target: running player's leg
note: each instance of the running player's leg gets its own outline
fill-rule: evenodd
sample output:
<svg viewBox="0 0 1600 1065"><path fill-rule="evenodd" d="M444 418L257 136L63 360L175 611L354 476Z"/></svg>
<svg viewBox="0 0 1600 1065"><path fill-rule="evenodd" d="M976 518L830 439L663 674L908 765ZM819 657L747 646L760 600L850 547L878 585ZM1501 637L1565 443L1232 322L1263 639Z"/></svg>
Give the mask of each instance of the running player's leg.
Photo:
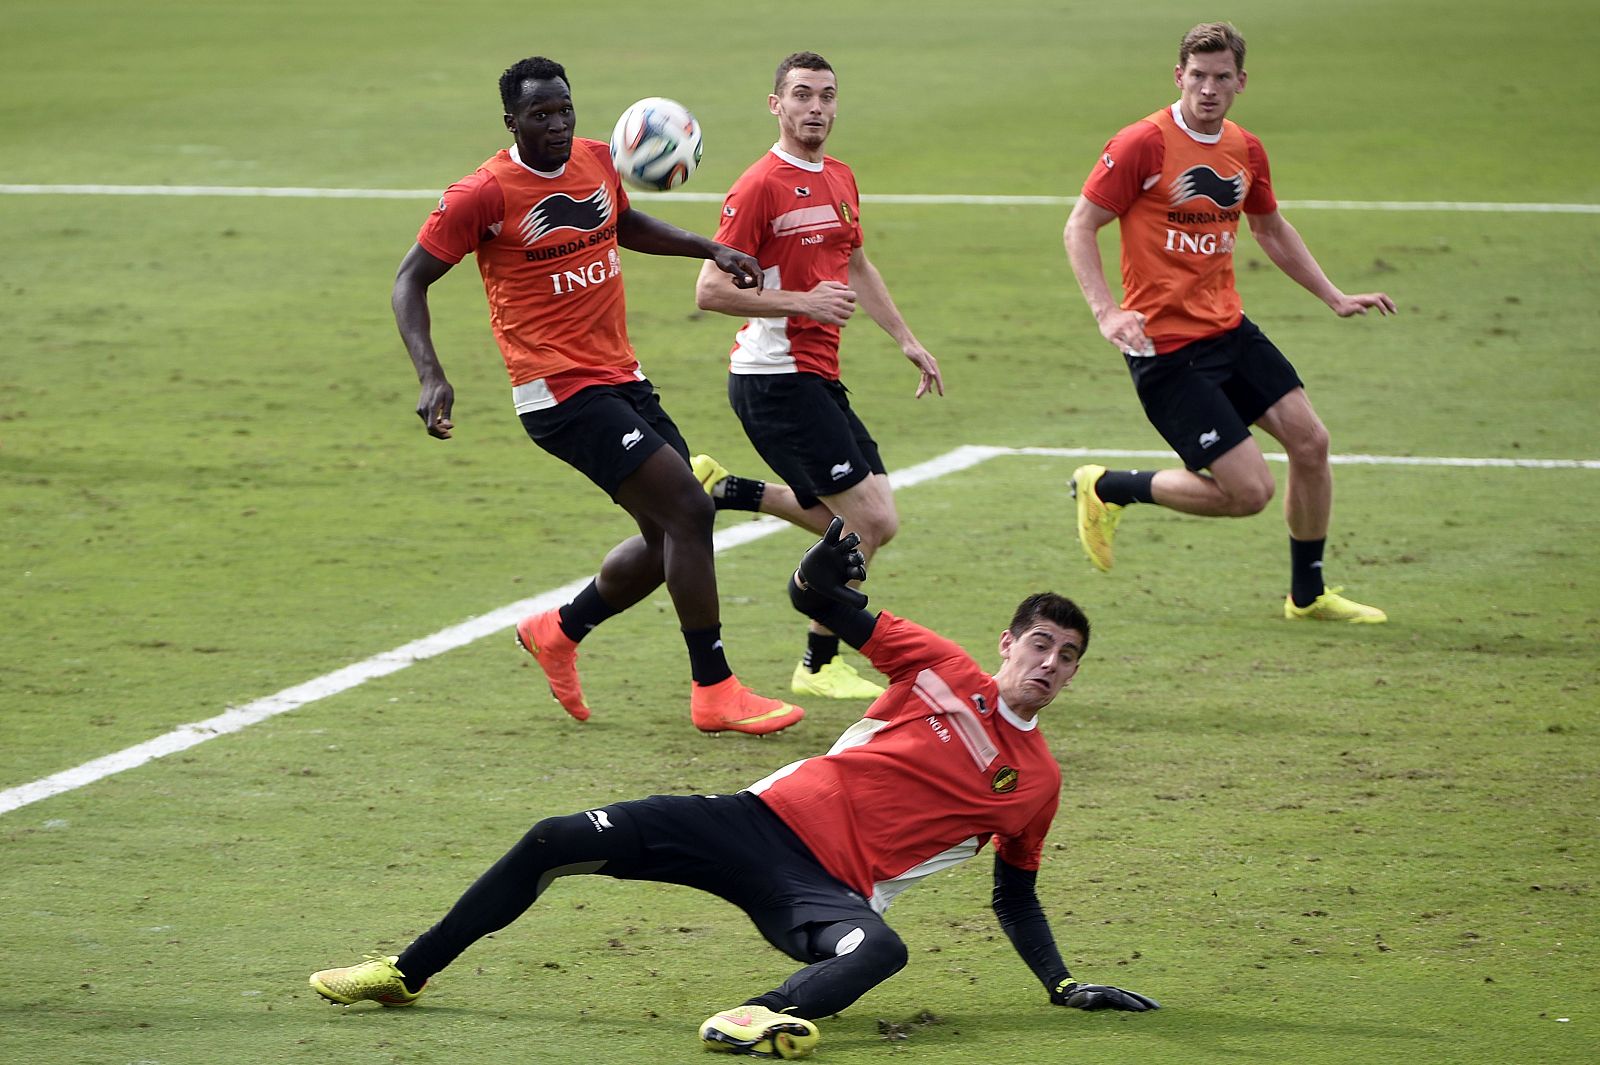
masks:
<svg viewBox="0 0 1600 1065"><path fill-rule="evenodd" d="M1303 388L1296 388L1274 403L1256 423L1284 446L1288 465L1288 479L1285 497L1285 517L1291 537L1298 540L1325 539L1329 528L1333 496L1332 472L1329 457L1329 434L1314 410Z"/></svg>

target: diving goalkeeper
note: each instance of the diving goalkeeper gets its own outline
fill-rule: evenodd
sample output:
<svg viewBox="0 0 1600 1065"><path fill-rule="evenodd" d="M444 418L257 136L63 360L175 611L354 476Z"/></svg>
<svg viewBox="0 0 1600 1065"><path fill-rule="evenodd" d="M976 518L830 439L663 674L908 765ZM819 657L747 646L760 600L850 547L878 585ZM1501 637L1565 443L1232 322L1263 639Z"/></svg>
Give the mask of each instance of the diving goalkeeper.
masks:
<svg viewBox="0 0 1600 1065"><path fill-rule="evenodd" d="M309 984L324 998L345 1005L368 999L389 1007L413 1004L428 981L473 943L515 921L556 878L581 873L686 885L720 896L746 912L767 941L805 966L776 988L706 1019L698 1034L707 1049L788 1059L808 1056L821 1038L815 1021L838 1013L905 966L908 949L881 916L899 893L929 874L949 869L994 840L993 908L1003 930L1056 1006L1144 1011L1158 1003L1133 991L1075 981L1063 962L1034 889L1043 844L1060 799L1061 773L1038 728L1038 714L1070 682L1088 646L1090 623L1073 601L1046 591L1025 598L999 638L1000 669L991 677L957 644L903 618L866 610L866 597L847 583L866 578L858 543L836 518L822 540L805 553L788 586L793 604L865 654L892 684L824 755L798 760L734 795L656 796L542 820L471 886L446 915L399 954L314 973Z"/></svg>

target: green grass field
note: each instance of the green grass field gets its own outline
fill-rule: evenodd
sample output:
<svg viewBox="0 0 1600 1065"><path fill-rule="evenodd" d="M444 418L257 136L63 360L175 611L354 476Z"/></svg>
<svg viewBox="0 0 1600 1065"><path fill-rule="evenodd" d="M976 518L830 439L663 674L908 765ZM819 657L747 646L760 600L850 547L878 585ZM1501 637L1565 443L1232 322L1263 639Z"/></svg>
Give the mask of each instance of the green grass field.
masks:
<svg viewBox="0 0 1600 1065"><path fill-rule="evenodd" d="M227 185L419 190L402 200L0 194L0 746L1 794L584 577L630 528L621 510L521 434L470 264L434 289L435 336L458 395L454 441L427 440L412 413L416 388L387 306L391 276L438 190L503 144L494 79L516 57L539 51L566 62L589 137L637 96L678 96L708 128L707 160L687 191L717 194L775 137L763 103L775 61L797 47L828 54L844 89L832 151L854 164L865 192L1071 196L1113 130L1168 101L1175 40L1202 13L1184 5L828 3L778 12L701 3L526 11L485 4L61 4L8 10L0 55L0 183ZM1146 507L1127 515L1114 574L1094 573L1077 551L1064 484L1076 458L1009 454L901 491L902 534L873 564L873 603L935 626L995 665L994 640L1017 599L1046 586L1081 600L1096 626L1081 678L1045 718L1067 782L1040 893L1077 976L1136 988L1164 1002L1155 1015L1092 1015L1052 1009L991 918L987 855L906 895L890 913L912 965L824 1028L823 1062L1591 1062L1600 1012L1600 724L1599 469L1340 465L1328 576L1391 613L1389 626L1333 630L1281 622L1287 551L1278 514L1209 523ZM522 920L465 955L411 1012L325 1007L304 984L309 971L408 943L536 818L654 792L731 791L831 742L865 707L814 704L804 725L768 740L704 739L687 724L683 647L663 592L584 643L593 721L572 724L504 632L163 759L0 814L0 1059L33 1063L695 1061L701 1018L777 983L791 968L733 909L684 889L564 880ZM1287 213L1338 284L1394 294L1397 319L1337 321L1243 241L1237 265L1248 311L1296 362L1341 455L1599 460L1600 214L1294 209L1295 200L1600 203L1600 131L1587 3L1245 3L1226 12L1251 40L1250 84L1232 116L1264 138ZM845 377L894 470L968 444L1119 451L1162 446L1078 296L1059 244L1066 206L867 205L868 246L908 319L944 367L948 396L912 402L915 374L866 320L846 332ZM691 446L757 469L724 395L730 320L693 311L693 261L627 258L632 339ZM782 581L809 537L788 529L724 553L718 573L731 663L756 688L779 691L803 645ZM715 203L650 201L641 208L709 232Z"/></svg>

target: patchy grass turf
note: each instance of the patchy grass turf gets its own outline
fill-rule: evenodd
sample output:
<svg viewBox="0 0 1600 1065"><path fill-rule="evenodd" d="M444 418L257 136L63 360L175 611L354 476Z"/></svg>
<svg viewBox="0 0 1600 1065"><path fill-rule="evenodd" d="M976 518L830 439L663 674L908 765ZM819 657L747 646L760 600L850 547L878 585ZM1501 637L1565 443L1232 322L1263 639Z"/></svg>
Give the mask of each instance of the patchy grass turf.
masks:
<svg viewBox="0 0 1600 1065"><path fill-rule="evenodd" d="M1207 523L1148 508L1127 515L1114 574L1094 574L1077 554L1062 486L1074 459L1010 455L902 492L903 534L872 567L874 603L939 627L987 660L1012 604L1043 585L1080 598L1097 626L1082 678L1047 721L1068 788L1040 889L1075 972L1148 992L1169 1008L1143 1017L1052 1011L988 914L988 857L918 888L892 911L913 964L825 1029L824 1061L1095 1060L1109 1062L1588 1061L1596 1009L1596 668L1600 588L1590 546L1600 499L1593 470L1340 467L1329 577L1392 614L1385 628L1300 628L1279 620L1286 554L1277 517ZM595 490L529 445L513 419L470 265L435 289L435 332L459 396L457 440L427 441L410 413L415 389L387 309L388 280L430 202L0 196L9 254L0 268L0 597L0 789L19 786L587 574L628 524ZM689 1059L700 1018L779 981L788 969L734 910L681 889L589 879L559 883L527 918L463 957L412 1012L324 1008L304 986L309 970L408 942L536 817L657 791L727 791L825 746L863 707L818 704L800 729L761 741L706 740L687 727L683 654L667 598L658 594L585 643L590 723L566 720L506 635L428 661L229 737L0 817L0 915L9 931L0 1048L27 1062L399 1061ZM1116 9L897 3L828 7L813 29L775 44L769 21L708 4L631 7L602 35L588 12L544 12L508 36L498 7L391 4L380 21L341 5L67 4L33 7L15 19L1 180L440 188L501 144L493 79L522 46L567 62L591 136L632 98L666 91L695 107L711 138L692 192L720 190L773 136L761 104L770 68L788 47L816 47L839 65L847 106L832 144L872 192L1072 193L1107 135L1166 100L1172 44L1194 15L1178 4ZM1248 309L1298 364L1341 453L1591 459L1599 384L1594 216L1297 211L1289 214L1341 285L1391 290L1404 312L1392 321L1336 321L1242 244L1239 271ZM1344 4L1311 13L1250 0L1232 14L1250 37L1252 82L1235 116L1265 138L1284 199L1600 201L1595 128L1579 5ZM1156 449L1118 360L1097 341L1059 249L1065 207L868 206L869 246L909 319L945 367L949 396L912 403L915 376L870 324L847 333L846 376L893 469L963 444ZM692 443L743 469L753 461L722 394L730 320L692 312L693 262L630 258L629 308L641 358ZM781 581L808 538L788 530L724 554L719 570L730 656L745 680L777 691L802 645ZM716 205L651 202L652 213L708 231ZM1457 103L1463 71L1475 77L1474 108Z"/></svg>

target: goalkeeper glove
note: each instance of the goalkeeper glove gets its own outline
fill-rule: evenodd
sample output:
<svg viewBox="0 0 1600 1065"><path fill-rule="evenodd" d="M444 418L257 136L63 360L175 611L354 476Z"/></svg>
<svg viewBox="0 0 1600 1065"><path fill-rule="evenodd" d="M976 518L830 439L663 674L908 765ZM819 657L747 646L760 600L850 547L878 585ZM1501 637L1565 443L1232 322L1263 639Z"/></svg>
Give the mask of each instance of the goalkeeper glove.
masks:
<svg viewBox="0 0 1600 1065"><path fill-rule="evenodd" d="M1137 1012L1161 1008L1158 1003L1143 995L1108 985L1080 984L1069 977L1060 981L1050 993L1051 1002L1057 1005L1086 1010L1112 1009Z"/></svg>
<svg viewBox="0 0 1600 1065"><path fill-rule="evenodd" d="M866 578L865 560L859 549L860 539L854 532L841 536L844 521L836 515L820 540L805 553L796 572L796 579L801 588L813 591L827 598L857 609L864 608L869 599L847 583L852 580L862 581Z"/></svg>

